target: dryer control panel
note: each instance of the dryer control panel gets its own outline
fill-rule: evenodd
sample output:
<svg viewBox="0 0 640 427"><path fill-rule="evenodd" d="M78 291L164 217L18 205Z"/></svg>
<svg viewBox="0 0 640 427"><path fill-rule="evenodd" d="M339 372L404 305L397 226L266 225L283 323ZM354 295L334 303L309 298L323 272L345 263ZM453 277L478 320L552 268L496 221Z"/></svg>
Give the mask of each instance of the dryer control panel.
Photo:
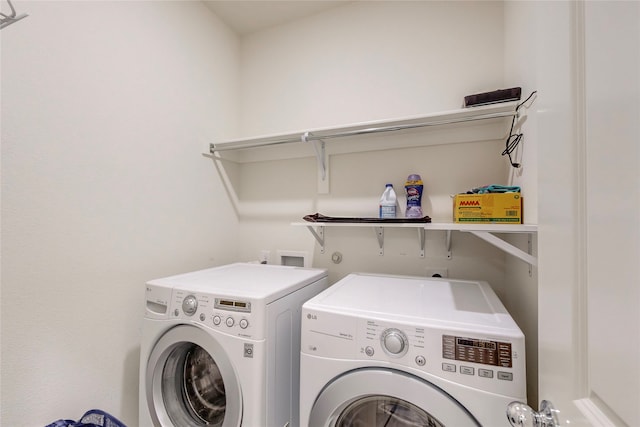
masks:
<svg viewBox="0 0 640 427"><path fill-rule="evenodd" d="M302 324L302 353L338 360L356 360L376 366L380 364L406 369L494 393L512 396L526 396L525 344L523 335L519 330L509 331L501 329L471 325L464 329L454 328L437 321L419 325L382 319L356 317L310 309L303 309Z"/></svg>
<svg viewBox="0 0 640 427"><path fill-rule="evenodd" d="M493 333L488 328L485 332L477 328L470 328L465 332L451 330L433 325L417 325L370 319L358 319L356 335L361 353L370 361L386 361L415 369L442 378L472 387L501 394L514 395L524 394L525 382L524 337L520 334L512 336Z"/></svg>
<svg viewBox="0 0 640 427"><path fill-rule="evenodd" d="M494 366L509 368L513 367L512 352L512 346L510 342L505 342L448 335L442 335L442 348L443 358L456 360L463 362L470 362Z"/></svg>

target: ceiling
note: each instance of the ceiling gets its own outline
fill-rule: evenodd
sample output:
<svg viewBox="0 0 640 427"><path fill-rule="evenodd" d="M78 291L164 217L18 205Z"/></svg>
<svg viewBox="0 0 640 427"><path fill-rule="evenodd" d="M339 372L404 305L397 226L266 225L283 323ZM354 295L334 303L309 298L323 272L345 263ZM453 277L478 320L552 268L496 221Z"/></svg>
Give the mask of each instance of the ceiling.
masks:
<svg viewBox="0 0 640 427"><path fill-rule="evenodd" d="M257 0L203 0L206 5L210 9L233 30L239 35L243 35L281 24L326 10L347 3L349 0L291 0L287 1Z"/></svg>

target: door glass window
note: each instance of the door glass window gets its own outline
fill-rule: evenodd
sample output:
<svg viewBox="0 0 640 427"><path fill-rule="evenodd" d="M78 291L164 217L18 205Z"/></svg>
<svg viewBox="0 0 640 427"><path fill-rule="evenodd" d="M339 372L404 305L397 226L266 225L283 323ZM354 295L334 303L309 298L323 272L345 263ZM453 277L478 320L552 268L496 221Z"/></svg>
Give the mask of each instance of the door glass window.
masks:
<svg viewBox="0 0 640 427"><path fill-rule="evenodd" d="M165 407L173 423L178 426L221 426L224 420L226 407L226 396L224 382L218 366L209 353L196 344L188 343L175 348L167 358L163 372L162 381L162 391Z"/></svg>
<svg viewBox="0 0 640 427"><path fill-rule="evenodd" d="M357 400L348 405L338 418L336 427L445 427L442 423L422 409L406 401L388 396L369 396Z"/></svg>

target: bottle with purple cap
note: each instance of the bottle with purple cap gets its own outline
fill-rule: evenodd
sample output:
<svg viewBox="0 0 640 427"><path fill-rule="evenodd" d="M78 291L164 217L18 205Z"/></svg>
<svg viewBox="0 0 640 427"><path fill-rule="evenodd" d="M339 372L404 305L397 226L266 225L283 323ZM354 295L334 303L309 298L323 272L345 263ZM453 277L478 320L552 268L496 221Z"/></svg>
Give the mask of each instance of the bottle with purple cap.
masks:
<svg viewBox="0 0 640 427"><path fill-rule="evenodd" d="M416 174L410 174L405 183L405 187L407 203L407 207L405 216L408 218L422 218L423 214L421 204L421 200L423 189L423 182L420 175Z"/></svg>

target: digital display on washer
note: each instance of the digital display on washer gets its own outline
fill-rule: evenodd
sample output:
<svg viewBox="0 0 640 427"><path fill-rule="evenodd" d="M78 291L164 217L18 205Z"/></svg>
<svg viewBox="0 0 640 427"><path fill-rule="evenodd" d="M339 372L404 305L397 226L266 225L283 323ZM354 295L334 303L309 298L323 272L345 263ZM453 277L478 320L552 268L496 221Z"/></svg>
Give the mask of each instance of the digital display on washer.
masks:
<svg viewBox="0 0 640 427"><path fill-rule="evenodd" d="M222 309L242 312L246 312L251 313L251 303L249 302L233 300L217 298L215 298L214 308L218 309Z"/></svg>
<svg viewBox="0 0 640 427"><path fill-rule="evenodd" d="M467 362L471 362L495 366L506 367L512 367L512 360L511 343L463 337L458 337L450 335L442 335L442 346L443 358Z"/></svg>

